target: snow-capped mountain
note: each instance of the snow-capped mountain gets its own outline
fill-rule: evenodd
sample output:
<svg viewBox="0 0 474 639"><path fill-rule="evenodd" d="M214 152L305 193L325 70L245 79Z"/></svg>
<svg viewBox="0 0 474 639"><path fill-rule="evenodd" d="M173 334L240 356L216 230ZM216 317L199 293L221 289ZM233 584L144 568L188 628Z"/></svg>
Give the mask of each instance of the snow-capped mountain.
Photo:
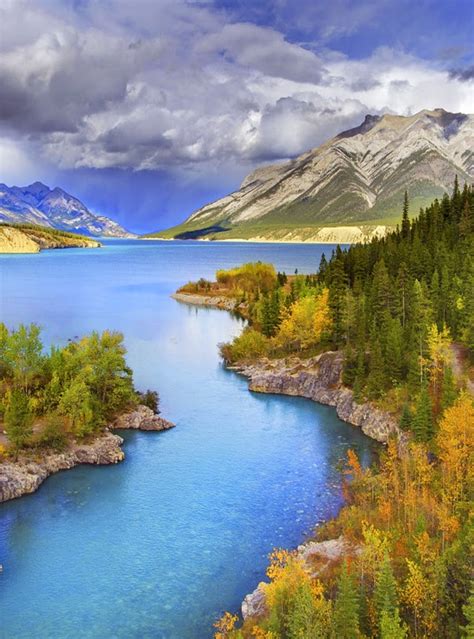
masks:
<svg viewBox="0 0 474 639"><path fill-rule="evenodd" d="M97 216L90 212L82 202L58 187L51 189L40 182L36 182L28 186L22 187L9 187L4 184L0 184L0 222L36 224L53 228L85 234L96 237L134 237L127 231L116 222L104 216Z"/></svg>
<svg viewBox="0 0 474 639"><path fill-rule="evenodd" d="M464 181L472 182L474 175L474 116L434 109L422 111L412 116L367 116L359 127L343 132L323 145L287 162L261 167L245 178L239 190L194 212L183 225L155 235L166 237L251 237L287 239L295 238L295 228L313 229L331 225L371 225L396 223L401 214L404 190L408 189L412 213L451 189L456 174L462 186Z"/></svg>

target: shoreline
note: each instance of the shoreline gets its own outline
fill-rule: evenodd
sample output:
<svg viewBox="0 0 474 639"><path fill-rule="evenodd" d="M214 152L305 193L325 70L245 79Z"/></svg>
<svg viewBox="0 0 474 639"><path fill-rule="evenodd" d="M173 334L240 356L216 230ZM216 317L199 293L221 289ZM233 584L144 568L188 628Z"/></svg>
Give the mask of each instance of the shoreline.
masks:
<svg viewBox="0 0 474 639"><path fill-rule="evenodd" d="M39 461L32 455L23 454L17 461L5 461L0 464L0 503L21 497L36 491L49 476L63 470L67 470L81 464L100 465L106 465L119 463L125 459L125 454L121 447L124 441L119 435L109 432L113 430L135 430L160 432L174 427L176 425L155 414L150 408L140 404L132 411L120 416L100 434L90 442L77 443L73 442L63 451L48 450Z"/></svg>
<svg viewBox="0 0 474 639"><path fill-rule="evenodd" d="M394 434L402 445L405 437L398 425L398 421L391 413L381 410L369 402L358 404L353 400L353 391L342 383L343 354L339 351L326 351L315 357L304 359L294 356L278 359L263 358L252 362L242 362L226 367L249 379L249 390L255 392L303 397L321 404L334 407L341 420L358 427L370 438L380 443L386 443ZM239 312L238 302L229 298L186 293L175 293L170 296L181 303Z"/></svg>

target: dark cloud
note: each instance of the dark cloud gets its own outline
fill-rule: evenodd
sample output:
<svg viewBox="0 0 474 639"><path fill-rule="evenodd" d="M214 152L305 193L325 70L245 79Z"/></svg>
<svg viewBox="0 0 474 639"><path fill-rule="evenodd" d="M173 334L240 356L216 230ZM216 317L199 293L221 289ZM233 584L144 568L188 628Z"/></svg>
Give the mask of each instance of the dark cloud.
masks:
<svg viewBox="0 0 474 639"><path fill-rule="evenodd" d="M474 65L464 68L452 69L449 73L451 78L463 81L469 81L474 79Z"/></svg>

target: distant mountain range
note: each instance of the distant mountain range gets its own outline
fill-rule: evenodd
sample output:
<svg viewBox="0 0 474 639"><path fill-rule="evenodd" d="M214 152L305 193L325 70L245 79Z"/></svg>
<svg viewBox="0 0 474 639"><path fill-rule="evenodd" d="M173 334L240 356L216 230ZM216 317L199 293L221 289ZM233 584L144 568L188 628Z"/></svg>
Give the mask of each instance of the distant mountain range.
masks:
<svg viewBox="0 0 474 639"><path fill-rule="evenodd" d="M163 238L194 239L222 239L344 241L354 241L382 234L400 220L404 190L409 192L412 213L451 190L456 174L461 184L474 181L474 116L434 109L422 111L412 116L368 115L360 126L342 133L321 146L287 162L261 167L245 178L239 190L196 211L181 225L152 235Z"/></svg>
<svg viewBox="0 0 474 639"><path fill-rule="evenodd" d="M93 215L81 201L58 187L52 189L40 182L35 182L29 186L21 187L14 186L10 187L4 184L0 184L0 222L19 224L28 223L88 235L94 237L114 237L121 238L134 236L117 223L107 217Z"/></svg>

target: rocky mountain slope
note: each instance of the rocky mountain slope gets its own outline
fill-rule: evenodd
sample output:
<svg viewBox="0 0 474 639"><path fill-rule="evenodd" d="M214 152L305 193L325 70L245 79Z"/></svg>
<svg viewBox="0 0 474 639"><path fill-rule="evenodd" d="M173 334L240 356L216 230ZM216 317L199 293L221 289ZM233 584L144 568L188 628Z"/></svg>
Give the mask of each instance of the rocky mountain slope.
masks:
<svg viewBox="0 0 474 639"><path fill-rule="evenodd" d="M28 186L22 187L9 187L4 184L0 184L0 222L4 222L16 224L28 223L62 230L75 232L97 237L132 237L132 235L117 223L106 217L92 214L82 202L58 187L51 189L40 182L36 182Z"/></svg>
<svg viewBox="0 0 474 639"><path fill-rule="evenodd" d="M39 226L27 225L14 225L0 224L0 253L36 253L43 249L70 248L97 248L102 245L96 240L80 235Z"/></svg>
<svg viewBox="0 0 474 639"><path fill-rule="evenodd" d="M409 191L412 213L452 188L455 175L463 182L472 182L474 175L474 115L456 114L437 109L432 111L424 110L412 116L367 116L359 127L343 132L323 145L287 162L258 169L245 178L239 190L196 211L182 225L154 235L162 238L196 239L258 239L330 241L343 241L346 234L334 232L334 227L346 226L353 229L347 233L348 242L383 234L388 226L399 222L405 188Z"/></svg>

